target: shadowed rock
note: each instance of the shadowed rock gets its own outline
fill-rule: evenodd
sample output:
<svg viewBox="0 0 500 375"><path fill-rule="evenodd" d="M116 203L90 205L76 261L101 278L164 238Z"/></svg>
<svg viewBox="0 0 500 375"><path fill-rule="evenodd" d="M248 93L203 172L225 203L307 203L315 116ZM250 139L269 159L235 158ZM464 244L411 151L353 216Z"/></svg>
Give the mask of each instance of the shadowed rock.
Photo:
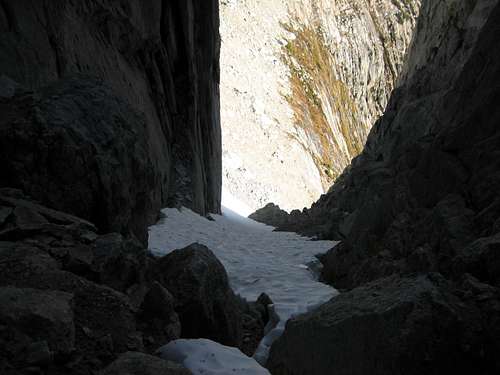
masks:
<svg viewBox="0 0 500 375"><path fill-rule="evenodd" d="M287 324L285 332L272 347L268 366L273 374L343 374L411 374L436 373L487 373L496 359L485 355L484 350L489 344L489 333L481 324L479 310L474 306L464 304L459 295L442 276L434 274L404 278L393 277L378 280L339 295L313 312L291 319Z"/></svg>
<svg viewBox="0 0 500 375"><path fill-rule="evenodd" d="M241 339L242 329L239 313L239 308L236 297L230 288L226 272L222 264L208 248L199 244L193 244L183 249L177 250L159 259L155 267L157 278L174 296L176 300L176 310L178 311L182 327L182 337L191 338L210 338L223 344L237 346Z"/></svg>

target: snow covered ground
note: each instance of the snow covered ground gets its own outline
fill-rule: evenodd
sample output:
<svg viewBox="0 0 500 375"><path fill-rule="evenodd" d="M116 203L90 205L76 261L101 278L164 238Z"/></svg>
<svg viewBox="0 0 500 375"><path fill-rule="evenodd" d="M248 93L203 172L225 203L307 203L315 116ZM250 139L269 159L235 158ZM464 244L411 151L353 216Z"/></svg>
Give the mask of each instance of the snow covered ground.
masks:
<svg viewBox="0 0 500 375"><path fill-rule="evenodd" d="M324 253L336 243L329 241L312 241L293 233L273 232L273 228L241 216L227 208L223 208L223 215L213 215L213 222L187 209L163 209L164 218L149 230L149 250L156 255L164 255L176 249L182 248L194 242L204 244L213 251L226 268L233 290L248 300L253 301L263 292L267 293L273 301L275 310L280 319L277 327L270 331L262 341L255 356L260 363L265 362L271 344L283 331L285 323L291 316L305 312L311 308L328 300L337 294L336 290L317 281L311 269L313 264L318 264L315 254ZM184 364L196 374L235 374L234 352L229 354L216 345L207 348L207 340L196 340L187 346L186 339L181 347L187 351ZM222 356L219 362L224 363L224 355L229 355L234 359L218 372L207 367L202 371L192 364L199 358L199 363L208 350L213 350L212 357L217 354ZM242 355L240 368L245 368L248 358ZM241 374L255 374L255 370L249 371L243 370L235 372ZM193 350L192 345L198 345L199 350ZM262 369L262 374L267 374L266 370Z"/></svg>
<svg viewBox="0 0 500 375"><path fill-rule="evenodd" d="M231 375L235 374L244 375L270 375L268 371L260 365L253 359L244 355L239 349L222 345L207 339L180 339L172 341L159 349L157 353L163 358L173 362L182 364L194 374L213 375Z"/></svg>

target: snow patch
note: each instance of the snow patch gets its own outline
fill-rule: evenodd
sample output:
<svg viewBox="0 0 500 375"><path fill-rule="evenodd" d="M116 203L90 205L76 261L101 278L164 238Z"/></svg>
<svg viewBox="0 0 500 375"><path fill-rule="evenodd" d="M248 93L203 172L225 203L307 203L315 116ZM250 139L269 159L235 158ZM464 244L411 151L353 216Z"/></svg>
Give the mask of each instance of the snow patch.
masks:
<svg viewBox="0 0 500 375"><path fill-rule="evenodd" d="M181 364L193 372L194 375L231 375L235 374L244 375L270 375L270 373L253 359L244 355L241 351L236 348L225 346L207 339L180 339L171 342L157 350L161 358Z"/></svg>

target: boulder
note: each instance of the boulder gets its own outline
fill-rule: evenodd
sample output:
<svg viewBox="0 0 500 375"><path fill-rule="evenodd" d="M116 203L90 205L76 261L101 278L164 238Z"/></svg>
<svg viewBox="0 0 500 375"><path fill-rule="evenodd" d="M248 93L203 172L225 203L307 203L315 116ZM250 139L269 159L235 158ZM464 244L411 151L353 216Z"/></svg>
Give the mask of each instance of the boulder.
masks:
<svg viewBox="0 0 500 375"><path fill-rule="evenodd" d="M0 225L0 232L7 241L2 241L0 235L0 285L21 288L35 288L42 293L69 293L71 297L71 311L74 324L73 333L73 345L66 345L63 337L59 338L59 342L69 350L74 348L78 361L66 353L62 356L56 353L58 363L71 363L76 368L88 368L97 369L105 363L114 358L116 352L143 349L142 335L137 329L136 317L137 312L127 296L119 291L132 284L140 281L141 277L133 278L129 276L139 274L140 267L144 265L139 262L131 262L136 268L131 267L123 259L133 258L133 253L138 260L145 254L144 248L139 250L135 241L130 242L118 234L103 236L96 235L94 225L83 220L61 212L49 209L30 200L19 192L7 192L3 188L0 194L0 206L9 209L11 213L7 221ZM51 346L52 341L36 337L25 343L31 345L23 357L24 361L12 356L17 363L46 362L47 355L42 342L47 341L51 356L54 351ZM134 272L124 272L132 268ZM105 285L115 286L117 290Z"/></svg>
<svg viewBox="0 0 500 375"><path fill-rule="evenodd" d="M106 285L118 291L125 292L134 285L144 282L147 265L146 252L140 242L133 238L126 238L117 233L102 235L96 233L97 229L90 223L84 220L62 212L53 210L32 201L21 193L15 198L0 191L0 209L10 215L0 225L0 240L7 240L0 248L9 247L12 253L17 252L21 263L29 262L34 255L38 260L30 262L36 267L41 267L46 263L41 257L52 263L52 268L59 268L93 281ZM11 264L14 268L21 265ZM8 256L8 251L1 253Z"/></svg>
<svg viewBox="0 0 500 375"><path fill-rule="evenodd" d="M179 365L162 359L158 357L137 352L125 352L112 363L103 370L99 375L189 375L192 373L185 368Z"/></svg>
<svg viewBox="0 0 500 375"><path fill-rule="evenodd" d="M74 295L70 293L34 289L30 288L17 288L3 285L0 289L0 323L10 334L2 335L2 342L7 337L7 342L2 343L9 351L19 346L27 351L27 360L32 363L49 361L51 352L58 353L69 353L75 346L75 326L73 310ZM12 338L12 342L9 342L8 336Z"/></svg>
<svg viewBox="0 0 500 375"><path fill-rule="evenodd" d="M172 293L176 301L176 311L178 312L182 327L181 336L187 338L208 338L227 345L238 346L242 337L241 314L236 297L230 288L227 275L223 266L210 249L200 244L193 244L183 249L177 250L157 260L154 266L156 280Z"/></svg>
<svg viewBox="0 0 500 375"><path fill-rule="evenodd" d="M130 350L143 350L142 334L137 330L136 313L127 296L108 287L96 284L74 274L63 270L34 267L32 263L22 261L20 266L2 269L3 273L0 278L0 284L3 285L7 282L19 288L37 288L45 292L58 291L72 294L72 308L74 319L74 326L75 348L85 359L94 358L104 362L114 358L114 353Z"/></svg>
<svg viewBox="0 0 500 375"><path fill-rule="evenodd" d="M267 366L276 375L306 374L310 375L343 374L446 374L494 373L500 364L497 356L490 351L486 354L485 349L489 347L491 337L481 325L479 310L474 306L463 302L459 294L439 273L402 278L395 276L375 281L341 294L312 312L293 318L288 322L284 334L273 344Z"/></svg>

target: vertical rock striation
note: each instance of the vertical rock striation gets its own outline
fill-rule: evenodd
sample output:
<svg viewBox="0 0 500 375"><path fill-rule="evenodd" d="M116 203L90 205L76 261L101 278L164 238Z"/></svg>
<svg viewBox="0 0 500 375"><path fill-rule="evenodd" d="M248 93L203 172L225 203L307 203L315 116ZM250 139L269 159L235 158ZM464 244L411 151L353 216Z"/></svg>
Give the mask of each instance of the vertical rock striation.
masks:
<svg viewBox="0 0 500 375"><path fill-rule="evenodd" d="M399 1L368 1L322 0L318 1L302 0L291 4L290 19L284 26L290 34L284 47L282 57L290 71L291 93L287 96L287 100L294 112L294 125L297 129L295 137L313 159L322 178L323 185L326 191L349 163L351 159L361 152L372 125L382 113L398 78L419 12L421 0Z"/></svg>
<svg viewBox="0 0 500 375"><path fill-rule="evenodd" d="M0 185L18 187L52 207L77 214L98 224L101 231L131 231L144 241L147 235L147 226L155 220L160 206L183 204L202 214L220 211L221 163L219 109L219 66L218 1L126 1L88 0L75 2L63 1L5 1L0 3L0 73L25 88L0 99L7 108L22 95L32 95L31 109L33 116L24 120L32 130L38 127L34 123L46 122L44 130L38 133L38 147L22 149L22 156L4 142L13 143L20 132L15 119L2 121ZM89 155L96 151L96 157L82 158L90 174L72 181L72 163L60 162L56 168L47 168L42 174L38 169L25 173L22 160L35 160L52 151L45 134L54 130L54 123L65 129L66 136L77 140L79 146L89 145ZM75 74L83 74L97 81L94 86L104 86L109 98L115 97L133 115L117 120L116 130L104 141L103 134L115 117L106 118L106 100L98 96L81 95L72 109L67 104L73 94L72 90L49 96L54 105L39 111L39 102L48 98L44 88L69 79ZM83 117L79 129L75 129L75 116L71 117L80 108L92 108L97 114L102 103L102 117L96 116L95 128L83 137L75 136L89 129ZM121 144L121 149L112 151L105 163L100 159L101 151L93 149L97 143L107 152ZM124 156L134 159L134 150L138 148L142 150L141 159L131 164L122 163ZM104 201L117 207L111 210L104 207L99 193L103 190L109 191ZM122 140L123 129L134 134L128 143ZM123 172L124 178L113 182L114 171Z"/></svg>

